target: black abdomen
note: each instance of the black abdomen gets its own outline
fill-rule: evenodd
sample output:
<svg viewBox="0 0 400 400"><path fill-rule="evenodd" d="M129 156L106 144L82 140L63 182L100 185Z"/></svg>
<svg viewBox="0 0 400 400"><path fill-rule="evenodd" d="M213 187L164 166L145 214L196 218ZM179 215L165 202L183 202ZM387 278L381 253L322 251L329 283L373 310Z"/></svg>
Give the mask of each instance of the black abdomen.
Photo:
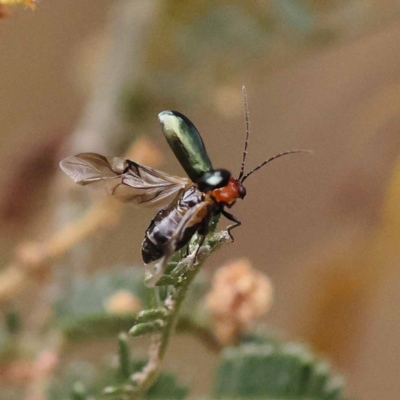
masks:
<svg viewBox="0 0 400 400"><path fill-rule="evenodd" d="M159 211L148 227L142 245L142 256L143 260L146 264L159 259L165 254L169 240L176 231L183 217L189 209L204 200L204 195L193 186L185 191L182 197L172 203L166 208ZM191 226L186 228L176 246L175 251L185 246L198 229L202 221L200 219L197 223L195 220Z"/></svg>

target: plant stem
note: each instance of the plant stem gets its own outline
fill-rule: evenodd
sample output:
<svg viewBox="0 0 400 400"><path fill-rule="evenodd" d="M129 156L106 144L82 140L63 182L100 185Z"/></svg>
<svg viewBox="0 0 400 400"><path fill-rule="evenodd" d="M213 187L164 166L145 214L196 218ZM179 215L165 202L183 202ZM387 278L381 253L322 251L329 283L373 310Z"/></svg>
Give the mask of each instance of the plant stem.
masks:
<svg viewBox="0 0 400 400"><path fill-rule="evenodd" d="M189 288L205 261L211 254L223 244L230 242L229 234L225 231L214 233L208 237L199 252L196 262L189 268L185 272L182 276L182 281L177 285L172 293L165 301L165 305L169 310L169 315L165 322L165 325L161 334L153 335L151 339L152 341L149 351L149 358L147 363L144 367L141 372L135 373L132 377L133 381L137 384L136 390L132 395L131 399L140 399L148 389L152 386L159 374L163 360L165 356L171 334L173 332L176 325L180 309L185 299ZM182 267L182 263L187 263L190 258L195 256L196 249L189 256L180 260L176 268Z"/></svg>

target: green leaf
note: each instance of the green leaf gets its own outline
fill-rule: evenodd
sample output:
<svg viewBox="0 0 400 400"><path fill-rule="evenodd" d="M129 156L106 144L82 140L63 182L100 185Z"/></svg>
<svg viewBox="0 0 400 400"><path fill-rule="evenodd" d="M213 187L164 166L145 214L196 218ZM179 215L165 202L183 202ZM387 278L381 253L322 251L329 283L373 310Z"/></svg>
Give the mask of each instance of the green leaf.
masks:
<svg viewBox="0 0 400 400"><path fill-rule="evenodd" d="M71 392L71 398L74 400L89 400L89 397L86 388L81 382L77 381L73 386Z"/></svg>
<svg viewBox="0 0 400 400"><path fill-rule="evenodd" d="M68 366L63 372L62 376L58 378L54 378L47 390L47 400L76 400L78 396L86 400L89 393L93 393L96 388L97 372L93 365L87 362L79 361L69 364Z"/></svg>
<svg viewBox="0 0 400 400"><path fill-rule="evenodd" d="M143 302L146 307L150 290L144 287L143 282L143 269L134 267L111 269L99 271L95 274L91 276L78 275L70 282L68 291L54 306L59 317L74 316L81 316L94 314L98 314L104 311L104 302L112 295L121 290L126 290L130 291Z"/></svg>
<svg viewBox="0 0 400 400"><path fill-rule="evenodd" d="M78 317L80 316L72 316L64 318L59 322L59 328L64 335L65 338L72 342L81 342L86 340L103 339L115 336L122 331L126 332L131 328L135 321L136 315L114 314L104 313L97 314Z"/></svg>
<svg viewBox="0 0 400 400"><path fill-rule="evenodd" d="M121 269L101 271L92 276L78 276L74 277L66 294L54 304L57 325L69 340L78 341L105 338L115 335L122 331L128 331L134 323L136 317L135 313L120 314L107 311L105 305L110 297L121 291L128 291L141 302L143 307L149 307L149 300L152 292L143 285L143 273L141 269L130 267Z"/></svg>
<svg viewBox="0 0 400 400"><path fill-rule="evenodd" d="M132 362L131 361L130 352L127 335L124 333L120 333L118 337L118 342L119 364L119 374L122 379L129 379L131 372L131 366Z"/></svg>
<svg viewBox="0 0 400 400"><path fill-rule="evenodd" d="M121 365L117 369L106 366L102 370L94 368L92 364L85 362L72 362L66 369L62 377L54 380L49 387L47 395L47 400L83 400L106 399L116 400L130 398L130 394L134 391L134 386L131 380L121 377ZM153 386L148 390L142 399L153 400L183 400L188 396L189 389L179 384L174 374L168 373L162 373L158 378ZM133 361L128 368L125 364L126 372L138 370L144 365L144 362ZM122 350L124 362L127 361L126 347ZM121 363L121 346L120 348L120 363ZM123 342L122 347L125 347Z"/></svg>
<svg viewBox="0 0 400 400"><path fill-rule="evenodd" d="M158 319L151 322L149 322L139 323L133 326L129 331L129 335L133 337L156 333L161 331L165 325L165 321Z"/></svg>
<svg viewBox="0 0 400 400"><path fill-rule="evenodd" d="M343 393L343 379L332 372L328 363L314 355L308 348L300 344L290 343L282 344L270 342L265 344L257 343L246 343L234 348L228 348L222 355L217 373L215 389L215 399L254 399L273 400L277 399L294 400L344 400Z"/></svg>
<svg viewBox="0 0 400 400"><path fill-rule="evenodd" d="M163 286L174 285L174 286L180 283L180 278L177 278L170 275L162 275L155 285L156 286ZM147 278L146 276L145 282L146 284L151 281L152 276L148 276Z"/></svg>
<svg viewBox="0 0 400 400"><path fill-rule="evenodd" d="M167 317L168 315L168 310L165 308L156 308L158 309L154 309L144 310L139 313L136 318L136 323L150 322L156 319L163 319Z"/></svg>
<svg viewBox="0 0 400 400"><path fill-rule="evenodd" d="M186 398L189 393L189 389L179 384L174 374L168 373L164 373L159 376L156 382L147 392L144 397L144 399L159 400L182 400Z"/></svg>
<svg viewBox="0 0 400 400"><path fill-rule="evenodd" d="M16 334L20 331L21 327L21 323L20 316L15 310L10 310L6 312L5 318L5 322L7 330L10 334Z"/></svg>
<svg viewBox="0 0 400 400"><path fill-rule="evenodd" d="M13 339L13 335L18 333L19 327L19 317L17 324L17 320L14 320L15 313L10 319L11 313L5 313L4 318L0 319L0 356L3 357L11 356L16 350L15 346L16 342Z"/></svg>

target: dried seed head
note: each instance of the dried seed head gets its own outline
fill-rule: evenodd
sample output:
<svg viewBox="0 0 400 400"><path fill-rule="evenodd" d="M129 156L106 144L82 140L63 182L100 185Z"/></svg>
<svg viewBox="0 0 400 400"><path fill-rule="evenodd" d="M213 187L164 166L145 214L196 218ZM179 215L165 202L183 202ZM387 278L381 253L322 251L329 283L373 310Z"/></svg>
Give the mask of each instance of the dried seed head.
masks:
<svg viewBox="0 0 400 400"><path fill-rule="evenodd" d="M104 306L105 310L110 313L119 314L125 314L134 313L140 311L142 307L139 299L131 292L127 290L119 290L112 295L105 301Z"/></svg>
<svg viewBox="0 0 400 400"><path fill-rule="evenodd" d="M237 260L218 270L213 278L212 289L207 296L206 303L214 324L217 336L222 343L232 343L238 335L250 327L253 321L268 311L271 306L273 294L272 285L268 277L264 274L253 269L248 260Z"/></svg>

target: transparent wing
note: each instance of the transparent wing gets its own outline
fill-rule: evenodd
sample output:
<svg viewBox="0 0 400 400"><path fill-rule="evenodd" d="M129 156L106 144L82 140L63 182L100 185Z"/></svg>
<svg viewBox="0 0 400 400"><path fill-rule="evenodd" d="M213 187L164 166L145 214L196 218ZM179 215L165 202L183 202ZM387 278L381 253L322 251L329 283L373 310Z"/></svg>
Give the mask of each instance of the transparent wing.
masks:
<svg viewBox="0 0 400 400"><path fill-rule="evenodd" d="M83 153L75 156L67 157L60 162L61 169L75 182L81 185L96 184L101 186L108 193L125 202L129 202L144 207L154 207L164 205L179 193L192 184L189 179L172 176L165 173L123 158L110 158L94 153Z"/></svg>

